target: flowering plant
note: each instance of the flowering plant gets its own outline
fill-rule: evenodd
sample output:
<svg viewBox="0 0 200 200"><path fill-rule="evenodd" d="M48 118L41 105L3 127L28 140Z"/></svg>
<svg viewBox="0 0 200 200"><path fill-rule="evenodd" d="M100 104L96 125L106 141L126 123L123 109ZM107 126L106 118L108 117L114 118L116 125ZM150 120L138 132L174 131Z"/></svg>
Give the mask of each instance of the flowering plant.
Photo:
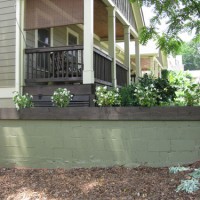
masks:
<svg viewBox="0 0 200 200"><path fill-rule="evenodd" d="M19 110L23 108L26 108L33 107L33 103L32 102L33 96L28 94L29 93L23 94L25 95L20 95L18 91L17 93L15 90L13 100L15 104L17 110Z"/></svg>
<svg viewBox="0 0 200 200"><path fill-rule="evenodd" d="M103 86L100 86L96 88L96 93L95 91L96 97L98 99L94 99L94 102L97 103L98 106L119 106L121 103L121 98L119 94L119 90L118 88L110 90L108 90L107 86L101 87Z"/></svg>
<svg viewBox="0 0 200 200"><path fill-rule="evenodd" d="M60 107L65 107L69 105L70 100L72 100L73 95L70 94L70 90L69 92L66 88L59 88L55 90L52 97L51 98L52 101L55 106Z"/></svg>
<svg viewBox="0 0 200 200"><path fill-rule="evenodd" d="M143 87L141 84L138 84L136 87L135 92L135 96L138 100L139 105L143 106L152 107L150 106L155 106L157 103L157 99L162 97L157 94L158 90L155 88L153 84L151 84L148 86Z"/></svg>

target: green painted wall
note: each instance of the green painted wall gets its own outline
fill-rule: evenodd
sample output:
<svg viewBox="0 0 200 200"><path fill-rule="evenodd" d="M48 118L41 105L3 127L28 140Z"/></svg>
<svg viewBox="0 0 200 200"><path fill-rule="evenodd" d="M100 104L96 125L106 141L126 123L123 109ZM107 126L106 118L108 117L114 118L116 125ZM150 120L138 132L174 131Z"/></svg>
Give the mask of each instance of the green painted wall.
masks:
<svg viewBox="0 0 200 200"><path fill-rule="evenodd" d="M47 168L64 167L68 168L77 167L86 167L99 166L106 167L115 165L136 166L140 165L159 166L166 166L193 162L200 159L200 125L199 121L159 121L70 121L61 121L57 120L52 121L44 120L0 120L0 167L20 167Z"/></svg>

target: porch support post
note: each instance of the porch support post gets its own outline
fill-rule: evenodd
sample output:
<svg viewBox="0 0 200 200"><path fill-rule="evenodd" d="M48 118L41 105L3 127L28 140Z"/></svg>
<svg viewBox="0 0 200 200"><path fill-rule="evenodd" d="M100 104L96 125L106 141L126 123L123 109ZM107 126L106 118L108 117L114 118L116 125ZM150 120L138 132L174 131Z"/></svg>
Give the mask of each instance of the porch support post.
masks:
<svg viewBox="0 0 200 200"><path fill-rule="evenodd" d="M127 83L128 85L131 84L131 73L130 58L130 26L124 26L124 47L125 51L124 54L125 52L124 59L124 63L127 68L128 68L127 75Z"/></svg>
<svg viewBox="0 0 200 200"><path fill-rule="evenodd" d="M158 78L159 76L159 67L157 63L155 63L155 78Z"/></svg>
<svg viewBox="0 0 200 200"><path fill-rule="evenodd" d="M94 83L94 79L93 60L93 48L94 22L94 1L92 0L84 0L84 54L83 52L84 61L83 80L83 84L92 84Z"/></svg>
<svg viewBox="0 0 200 200"><path fill-rule="evenodd" d="M154 75L154 64L155 60L154 57L150 57L150 64L151 62L150 67L151 75L155 76Z"/></svg>
<svg viewBox="0 0 200 200"><path fill-rule="evenodd" d="M113 7L107 7L108 13L108 42L109 50L109 54L113 60L112 61L112 67L111 65L112 73L112 81L113 87L115 87L117 86L116 73L116 19L115 8Z"/></svg>
<svg viewBox="0 0 200 200"><path fill-rule="evenodd" d="M139 39L137 38L135 38L135 56L136 70L136 82L138 82L138 78L141 77L142 73L141 75L141 67L140 52L140 48Z"/></svg>

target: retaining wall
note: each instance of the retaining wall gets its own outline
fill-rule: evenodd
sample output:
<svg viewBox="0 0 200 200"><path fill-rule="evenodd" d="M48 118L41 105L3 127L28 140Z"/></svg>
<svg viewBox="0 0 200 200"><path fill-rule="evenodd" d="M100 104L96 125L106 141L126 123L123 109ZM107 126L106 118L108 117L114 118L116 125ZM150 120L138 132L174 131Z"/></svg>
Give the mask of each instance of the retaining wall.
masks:
<svg viewBox="0 0 200 200"><path fill-rule="evenodd" d="M13 109L0 109L0 167L7 167L53 168L62 167L66 168L81 167L107 167L115 165L122 165L132 167L140 165L157 166L166 166L190 163L200 159L200 107L190 109L174 108L174 112L170 111L171 120L163 118L168 118L166 108L138 109L128 108L68 108L64 109L46 108L38 109L40 108L27 109L17 112ZM159 117L158 113L164 113ZM132 112L132 117L129 113ZM183 119L184 117L189 119Z"/></svg>

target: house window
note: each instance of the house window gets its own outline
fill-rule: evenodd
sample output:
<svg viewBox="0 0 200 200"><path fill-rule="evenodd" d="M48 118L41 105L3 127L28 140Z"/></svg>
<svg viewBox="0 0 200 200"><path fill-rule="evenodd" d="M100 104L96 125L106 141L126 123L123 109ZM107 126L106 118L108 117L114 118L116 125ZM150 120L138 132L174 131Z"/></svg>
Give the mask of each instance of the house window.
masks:
<svg viewBox="0 0 200 200"><path fill-rule="evenodd" d="M78 38L74 35L70 33L68 35L68 45L76 45L78 42Z"/></svg>
<svg viewBox="0 0 200 200"><path fill-rule="evenodd" d="M50 29L38 29L38 47L50 47Z"/></svg>
<svg viewBox="0 0 200 200"><path fill-rule="evenodd" d="M69 28L67 28L67 45L78 45L79 43L79 37L78 33L77 33L71 29Z"/></svg>

